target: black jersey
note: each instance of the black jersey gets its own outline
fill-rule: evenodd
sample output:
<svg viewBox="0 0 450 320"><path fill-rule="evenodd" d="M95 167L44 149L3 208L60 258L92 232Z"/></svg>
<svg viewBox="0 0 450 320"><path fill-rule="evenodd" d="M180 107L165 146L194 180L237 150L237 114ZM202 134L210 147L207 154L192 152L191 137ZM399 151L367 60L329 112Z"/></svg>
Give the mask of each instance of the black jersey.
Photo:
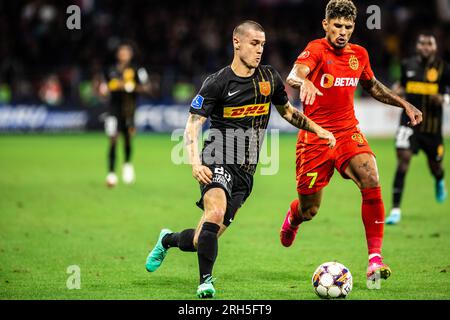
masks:
<svg viewBox="0 0 450 320"><path fill-rule="evenodd" d="M138 84L145 84L148 80L148 74L144 67L138 67L134 65L130 65L120 70L117 65L114 65L109 68L106 73L106 78L110 95L110 112L115 116L119 118L124 118L126 119L133 118L136 106L137 93L135 89ZM120 81L124 82L124 89L118 89L118 83Z"/></svg>
<svg viewBox="0 0 450 320"><path fill-rule="evenodd" d="M402 62L401 71L401 86L405 88L406 100L418 108L423 113L423 122L414 128L414 132L438 135L442 135L442 128L443 106L434 104L430 97L433 95L446 93L450 84L450 68L448 64L441 59L436 59L432 62L427 64L418 56L414 56ZM409 119L403 110L400 126L406 126L409 121Z"/></svg>
<svg viewBox="0 0 450 320"><path fill-rule="evenodd" d="M269 121L272 103L276 105L283 105L287 103L288 99L283 82L279 74L273 67L261 65L255 69L254 74L249 77L239 77L232 70L230 66L224 68L208 77L204 82L197 96L193 99L190 109L190 113L196 114L206 117L210 117L211 123L209 137L205 142L202 154L202 161L204 165L221 164L238 165L241 170L251 174L255 172L263 137Z"/></svg>

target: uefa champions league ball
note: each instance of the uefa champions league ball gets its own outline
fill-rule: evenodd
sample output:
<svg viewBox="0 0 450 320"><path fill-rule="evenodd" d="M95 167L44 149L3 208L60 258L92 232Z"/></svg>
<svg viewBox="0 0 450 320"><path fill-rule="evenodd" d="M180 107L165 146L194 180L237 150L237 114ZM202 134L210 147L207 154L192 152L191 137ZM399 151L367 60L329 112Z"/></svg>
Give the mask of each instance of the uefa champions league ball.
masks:
<svg viewBox="0 0 450 320"><path fill-rule="evenodd" d="M348 268L341 264L337 262L327 262L320 265L315 271L312 278L312 282L314 289L315 293L321 298L327 299L344 298L351 292L353 284L352 276Z"/></svg>

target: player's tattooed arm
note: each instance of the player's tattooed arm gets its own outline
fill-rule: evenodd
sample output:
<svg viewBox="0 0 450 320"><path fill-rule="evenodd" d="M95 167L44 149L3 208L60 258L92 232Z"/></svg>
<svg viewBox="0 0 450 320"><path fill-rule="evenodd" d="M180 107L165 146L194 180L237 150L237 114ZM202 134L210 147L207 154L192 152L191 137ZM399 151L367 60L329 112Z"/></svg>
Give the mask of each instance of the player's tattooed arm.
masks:
<svg viewBox="0 0 450 320"><path fill-rule="evenodd" d="M192 174L195 179L199 182L203 184L211 183L212 175L211 170L207 167L202 165L200 157L199 148L199 133L204 123L206 122L207 118L196 114L191 113L188 118L184 134L184 143L186 147L189 159L189 162L192 166Z"/></svg>
<svg viewBox="0 0 450 320"><path fill-rule="evenodd" d="M396 94L394 92L384 85L374 77L369 80L364 80L360 81L361 84L365 91L369 93L372 97L381 102L387 104L405 109L406 113L410 119L410 125L414 126L422 122L422 113L414 106Z"/></svg>
<svg viewBox="0 0 450 320"><path fill-rule="evenodd" d="M324 129L318 125L310 119L297 109L291 105L289 101L284 105L276 105L277 110L284 119L296 127L316 134L319 138L323 139L328 140L328 144L330 148L334 147L336 142L335 138L332 133Z"/></svg>
<svg viewBox="0 0 450 320"><path fill-rule="evenodd" d="M311 71L309 67L303 64L294 64L292 69L286 80L286 81L291 87L300 89L300 93L299 97L302 103L310 105L314 103L316 95L323 96L322 92L319 91L310 80L307 79L307 77L310 72Z"/></svg>

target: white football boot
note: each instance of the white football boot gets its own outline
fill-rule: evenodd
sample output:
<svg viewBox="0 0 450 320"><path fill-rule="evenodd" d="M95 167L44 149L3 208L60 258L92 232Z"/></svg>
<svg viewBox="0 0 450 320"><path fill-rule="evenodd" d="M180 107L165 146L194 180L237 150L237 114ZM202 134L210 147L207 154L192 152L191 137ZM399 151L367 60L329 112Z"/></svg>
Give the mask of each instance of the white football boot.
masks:
<svg viewBox="0 0 450 320"><path fill-rule="evenodd" d="M133 165L130 163L126 163L123 165L122 172L122 179L125 184L131 184L135 182L135 173Z"/></svg>
<svg viewBox="0 0 450 320"><path fill-rule="evenodd" d="M116 186L118 182L118 178L116 174L112 172L109 172L106 178L106 185L111 188Z"/></svg>

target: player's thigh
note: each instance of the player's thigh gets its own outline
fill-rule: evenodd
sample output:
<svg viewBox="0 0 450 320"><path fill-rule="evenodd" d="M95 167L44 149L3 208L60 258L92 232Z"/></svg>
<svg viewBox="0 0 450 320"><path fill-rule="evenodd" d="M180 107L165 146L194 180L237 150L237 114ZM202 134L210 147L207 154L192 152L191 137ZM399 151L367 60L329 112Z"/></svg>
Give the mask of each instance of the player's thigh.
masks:
<svg viewBox="0 0 450 320"><path fill-rule="evenodd" d="M332 158L331 151L327 145L306 145L302 148L297 150L296 172L297 190L298 194L307 195L315 194L326 186L329 182L334 172L334 162Z"/></svg>
<svg viewBox="0 0 450 320"><path fill-rule="evenodd" d="M218 224L222 223L226 211L227 205L227 198L225 190L221 188L211 188L204 194L203 199L205 219L208 222L212 222Z"/></svg>
<svg viewBox="0 0 450 320"><path fill-rule="evenodd" d="M369 153L362 153L358 154L351 158L345 170L345 174L353 180L358 186L361 189L379 187L379 177L378 170L375 158L373 154Z"/></svg>

